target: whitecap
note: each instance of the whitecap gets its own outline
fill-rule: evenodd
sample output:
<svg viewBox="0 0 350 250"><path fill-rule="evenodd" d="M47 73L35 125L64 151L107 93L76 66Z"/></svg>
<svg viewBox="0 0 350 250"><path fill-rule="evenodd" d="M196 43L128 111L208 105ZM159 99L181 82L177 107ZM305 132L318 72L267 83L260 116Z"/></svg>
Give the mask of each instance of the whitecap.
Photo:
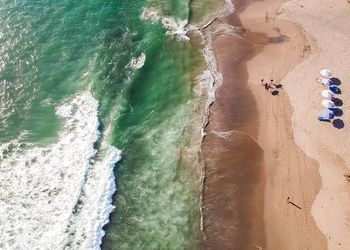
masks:
<svg viewBox="0 0 350 250"><path fill-rule="evenodd" d="M153 7L148 7L150 8L144 8L141 14L140 19L144 21L148 21L155 22L159 21L161 17L160 12L159 10Z"/></svg>
<svg viewBox="0 0 350 250"><path fill-rule="evenodd" d="M166 34L171 36L175 36L180 39L183 40L190 40L190 39L187 35L188 30L186 27L188 22L186 21L188 20L179 20L172 17L170 17L166 16L166 17L161 18L161 22L163 26L167 31Z"/></svg>
<svg viewBox="0 0 350 250"><path fill-rule="evenodd" d="M98 129L98 101L88 92L82 92L56 109L56 112L64 121L57 143L44 147L26 145L26 150L18 138L1 146L0 179L0 249L99 249L104 232L102 228L108 221L108 217L113 208L111 198L115 190L113 168L115 164L121 157L121 152L117 149L103 143L98 152L94 147L100 136Z"/></svg>
<svg viewBox="0 0 350 250"><path fill-rule="evenodd" d="M191 39L187 36L187 34L189 30L187 28L188 20L183 20L174 18L174 17L163 15L160 10L157 9L153 7L149 7L151 8L144 8L142 13L140 17L140 19L145 21L156 22L160 21L163 26L167 31L166 32L167 35L174 36L182 40L187 40Z"/></svg>
<svg viewBox="0 0 350 250"><path fill-rule="evenodd" d="M142 68L144 64L146 59L146 55L143 53L141 53L141 55L135 58L132 58L132 59L128 65L128 67L132 68L133 69L138 69Z"/></svg>

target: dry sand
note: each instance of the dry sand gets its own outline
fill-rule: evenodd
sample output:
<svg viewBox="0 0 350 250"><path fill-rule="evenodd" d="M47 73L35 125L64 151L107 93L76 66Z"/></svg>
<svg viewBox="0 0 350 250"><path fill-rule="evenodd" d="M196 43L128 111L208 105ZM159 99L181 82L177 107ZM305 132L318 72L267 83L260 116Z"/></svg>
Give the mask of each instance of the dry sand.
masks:
<svg viewBox="0 0 350 250"><path fill-rule="evenodd" d="M217 101L211 106L210 121L203 147L207 170L204 194L204 229L206 236L206 247L210 249L254 249L258 246L271 250L276 249L350 249L350 183L343 175L349 172L350 129L348 125L350 101L349 87L350 77L349 69L350 63L350 5L345 1L316 0L312 1L294 0L290 2L266 0L246 3L242 1L237 4L239 16L233 15L217 21L209 28L222 31L215 34L214 45L219 70L223 76L223 83L217 93ZM322 110L320 93L324 88L313 81L322 67L330 67L341 82L342 95L336 96L344 102L341 107L343 114L335 124L318 122L316 118ZM269 81L271 77L279 84L283 85L276 96L266 93L260 83L261 76ZM245 32L230 32L226 24L247 28ZM262 194L264 183L266 193Z"/></svg>
<svg viewBox="0 0 350 250"><path fill-rule="evenodd" d="M252 31L262 31L272 38L283 37L285 42L265 45L262 52L248 62L249 84L256 98L259 107L260 121L260 127L258 140L264 151L266 183L265 190L265 201L264 212L266 240L266 249L326 249L326 240L323 234L319 231L311 214L312 203L320 189L321 184L317 162L307 157L299 147L295 145L291 123L292 110L289 103L287 85L282 78L300 62L308 57L310 53L310 45L305 39L301 28L292 23L277 19L270 13L274 13L278 5L271 4L267 1L250 4L241 15L242 25ZM275 89L275 96L263 90L259 83L262 76L268 81L273 78L276 84L281 84L282 88ZM292 203L287 203L288 196ZM266 10L268 13L266 20ZM279 39L271 39L274 41Z"/></svg>
<svg viewBox="0 0 350 250"><path fill-rule="evenodd" d="M312 208L312 213L319 228L327 237L329 249L350 249L350 182L345 179L344 174L350 172L350 125L349 121L350 115L349 111L350 103L350 52L349 48L350 42L350 4L346 1L315 0L311 1L300 0L286 3L281 10L280 18L290 20L303 26L306 36L313 43L312 54L285 77L284 82L294 110L292 121L293 125L294 139L298 146L308 155L318 161L322 184L321 190L317 196ZM333 70L334 74L341 82L342 94L337 96L344 104L338 108L342 109L343 115L337 118L335 125L317 122L315 118L322 109L320 103L322 99L320 93L323 87L313 81L322 67L328 67Z"/></svg>

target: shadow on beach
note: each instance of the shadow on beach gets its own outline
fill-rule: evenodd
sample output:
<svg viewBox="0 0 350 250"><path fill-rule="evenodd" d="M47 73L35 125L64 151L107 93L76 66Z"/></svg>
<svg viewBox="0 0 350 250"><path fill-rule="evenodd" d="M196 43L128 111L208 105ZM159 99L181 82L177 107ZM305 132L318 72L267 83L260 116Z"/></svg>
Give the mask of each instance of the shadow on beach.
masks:
<svg viewBox="0 0 350 250"><path fill-rule="evenodd" d="M341 80L337 78L334 77L329 79L331 80L333 85L337 85L337 86L341 85Z"/></svg>
<svg viewBox="0 0 350 250"><path fill-rule="evenodd" d="M339 119L334 119L332 123L335 128L340 129L344 128L345 124L344 124L343 120Z"/></svg>
<svg viewBox="0 0 350 250"><path fill-rule="evenodd" d="M333 98L332 102L333 101L336 107L337 106L342 106L343 105L343 101L341 99L337 98Z"/></svg>
<svg viewBox="0 0 350 250"><path fill-rule="evenodd" d="M334 112L334 115L339 117L343 115L343 110L342 110L338 108L334 108L330 109Z"/></svg>
<svg viewBox="0 0 350 250"><path fill-rule="evenodd" d="M279 95L279 91L277 90L275 90L270 93L274 96L275 96Z"/></svg>

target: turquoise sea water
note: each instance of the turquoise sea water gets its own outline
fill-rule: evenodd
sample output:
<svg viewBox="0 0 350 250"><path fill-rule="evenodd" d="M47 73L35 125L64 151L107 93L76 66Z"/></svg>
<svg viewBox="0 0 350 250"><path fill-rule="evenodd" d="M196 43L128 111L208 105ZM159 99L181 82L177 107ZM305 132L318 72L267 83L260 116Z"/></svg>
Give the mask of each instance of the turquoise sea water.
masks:
<svg viewBox="0 0 350 250"><path fill-rule="evenodd" d="M102 249L194 249L199 247L201 239L200 226L200 166L198 160L198 147L204 102L199 94L196 79L205 66L200 39L186 40L181 32L182 26L181 21L195 23L202 19L196 10L205 10L207 5L196 1L95 0L79 1L72 0L12 1L0 2L0 195L5 198L0 200L0 247L5 249L37 247L44 249L82 249L99 248L103 234L102 227L106 232L102 245ZM130 62L144 54L146 58L143 67L136 69ZM113 192L114 212L109 216L112 208L110 204ZM105 227L109 217L110 223Z"/></svg>

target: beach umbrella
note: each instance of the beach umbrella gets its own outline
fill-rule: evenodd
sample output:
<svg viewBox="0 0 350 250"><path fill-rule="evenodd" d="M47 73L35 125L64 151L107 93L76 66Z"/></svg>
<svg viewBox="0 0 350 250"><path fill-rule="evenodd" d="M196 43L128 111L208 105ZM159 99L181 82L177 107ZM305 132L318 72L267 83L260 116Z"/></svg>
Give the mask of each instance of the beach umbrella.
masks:
<svg viewBox="0 0 350 250"><path fill-rule="evenodd" d="M334 97L334 92L333 92L330 90L323 90L321 93L323 97L330 99L332 99L333 95Z"/></svg>
<svg viewBox="0 0 350 250"><path fill-rule="evenodd" d="M329 78L333 75L332 74L331 70L327 69L323 69L320 71L320 75L324 77Z"/></svg>
<svg viewBox="0 0 350 250"><path fill-rule="evenodd" d="M326 107L327 108L331 108L335 107L334 102L329 100L326 100L326 99L322 101L322 106Z"/></svg>
<svg viewBox="0 0 350 250"><path fill-rule="evenodd" d="M331 80L329 79L323 78L319 80L323 85L328 86L329 86L333 84Z"/></svg>
<svg viewBox="0 0 350 250"><path fill-rule="evenodd" d="M329 90L336 94L340 94L341 92L341 90L336 86L331 86L330 85Z"/></svg>
<svg viewBox="0 0 350 250"><path fill-rule="evenodd" d="M333 111L329 109L325 109L324 111L323 109L322 116L323 118L328 119L333 119L334 117L335 116Z"/></svg>

